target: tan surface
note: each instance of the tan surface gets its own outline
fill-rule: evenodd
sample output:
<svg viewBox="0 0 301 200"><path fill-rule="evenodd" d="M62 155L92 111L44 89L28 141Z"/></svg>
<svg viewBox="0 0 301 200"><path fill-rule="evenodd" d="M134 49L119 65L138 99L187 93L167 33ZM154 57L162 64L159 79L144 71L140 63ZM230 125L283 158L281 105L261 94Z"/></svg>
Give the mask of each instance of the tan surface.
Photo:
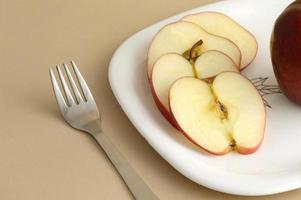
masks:
<svg viewBox="0 0 301 200"><path fill-rule="evenodd" d="M121 42L135 32L162 19L188 9L214 1L208 0L187 0L183 1L169 0L149 0L145 1L137 0L79 0L75 1L69 0L34 1L0 0L0 92L1 96L0 111L0 200L46 200L50 199L63 200L131 199L130 195L111 165L97 146L88 136L72 129L64 122L59 114L52 92L48 75L48 67L73 59L76 60L88 83L102 112L104 130L124 154L133 166L161 199L187 200L200 199L227 199L231 200L246 199L250 200L255 198L238 197L219 193L204 188L190 181L177 172L169 165L148 145L131 124L117 103L110 89L107 78L108 65L111 55ZM273 196L255 199L278 199L295 200L300 199L301 190Z"/></svg>

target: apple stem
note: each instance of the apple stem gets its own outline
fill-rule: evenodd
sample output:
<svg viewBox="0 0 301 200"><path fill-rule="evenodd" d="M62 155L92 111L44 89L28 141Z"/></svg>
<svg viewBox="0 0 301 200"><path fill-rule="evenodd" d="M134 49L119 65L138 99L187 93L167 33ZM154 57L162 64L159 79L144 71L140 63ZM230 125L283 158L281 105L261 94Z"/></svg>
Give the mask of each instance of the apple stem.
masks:
<svg viewBox="0 0 301 200"><path fill-rule="evenodd" d="M197 78L198 78L194 63L195 63L196 58L199 56L198 51L197 53L197 48L201 46L203 44L203 40L200 40L194 44L188 52L187 50L184 54L184 57L186 57L193 67L194 76Z"/></svg>
<svg viewBox="0 0 301 200"><path fill-rule="evenodd" d="M194 44L190 50L189 55L189 60L190 62L194 62L195 58L198 57L198 53L197 53L196 49L203 44L203 40L200 40Z"/></svg>
<svg viewBox="0 0 301 200"><path fill-rule="evenodd" d="M262 97L263 100L266 107L267 106L268 108L272 108L269 104L267 100L264 97L268 95L276 94L280 94L282 93L278 85L270 85L266 84L266 82L268 79L268 77L262 78L263 77L259 77L251 79L251 81L257 89Z"/></svg>

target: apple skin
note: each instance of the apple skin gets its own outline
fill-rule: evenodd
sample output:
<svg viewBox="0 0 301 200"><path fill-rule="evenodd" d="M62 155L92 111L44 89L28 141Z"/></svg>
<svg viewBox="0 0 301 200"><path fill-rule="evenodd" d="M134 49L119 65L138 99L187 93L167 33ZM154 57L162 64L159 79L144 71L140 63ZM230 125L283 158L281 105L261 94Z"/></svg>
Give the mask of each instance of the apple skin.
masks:
<svg viewBox="0 0 301 200"><path fill-rule="evenodd" d="M236 148L237 152L238 152L243 155L246 155L255 153L260 147L261 146L264 139L264 136L265 134L263 134L263 136L260 143L255 147L251 148L248 148L237 145ZM263 130L264 128L263 133L265 132L266 123L266 119L263 128ZM266 109L265 111L265 116L266 116ZM265 119L267 118L265 117Z"/></svg>
<svg viewBox="0 0 301 200"><path fill-rule="evenodd" d="M237 152L239 152L241 154L245 155L252 154L258 150L262 143L262 140L261 143L257 146L253 148L247 148L239 146L236 147Z"/></svg>
<svg viewBox="0 0 301 200"><path fill-rule="evenodd" d="M177 129L178 129L178 125L177 127L176 122L174 119L171 115L170 113L161 102L157 96L155 90L153 86L152 81L153 80L149 79L149 83L152 95L155 103L161 113L166 119L169 123Z"/></svg>
<svg viewBox="0 0 301 200"><path fill-rule="evenodd" d="M286 8L276 21L274 27L271 39L271 56L274 72L280 87L284 94L293 102L297 104L301 105L301 42L301 0L297 0Z"/></svg>

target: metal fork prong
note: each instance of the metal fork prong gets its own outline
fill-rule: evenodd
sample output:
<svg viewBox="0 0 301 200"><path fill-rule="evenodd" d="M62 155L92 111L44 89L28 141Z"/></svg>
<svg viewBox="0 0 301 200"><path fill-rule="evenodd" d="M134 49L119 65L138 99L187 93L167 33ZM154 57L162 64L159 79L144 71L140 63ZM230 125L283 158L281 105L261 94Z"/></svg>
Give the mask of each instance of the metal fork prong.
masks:
<svg viewBox="0 0 301 200"><path fill-rule="evenodd" d="M71 61L72 66L74 71L76 75L82 90L85 98L88 102L89 99L94 101L93 97L87 85L87 84L81 74L76 65L74 61Z"/></svg>
<svg viewBox="0 0 301 200"><path fill-rule="evenodd" d="M83 100L81 95L75 83L74 79L73 79L69 69L68 65L64 63L63 65L67 75L68 79L70 83L75 96L77 101L77 103L81 103Z"/></svg>
<svg viewBox="0 0 301 200"><path fill-rule="evenodd" d="M67 105L61 92L56 79L53 71L51 67L49 70L49 71L52 84L52 85L56 98L58 104L60 109L62 112L67 109Z"/></svg>
<svg viewBox="0 0 301 200"><path fill-rule="evenodd" d="M59 65L56 65L56 66L59 76L60 79L64 90L66 95L68 105L70 106L75 105L74 99L73 98L71 94L67 84L64 77Z"/></svg>

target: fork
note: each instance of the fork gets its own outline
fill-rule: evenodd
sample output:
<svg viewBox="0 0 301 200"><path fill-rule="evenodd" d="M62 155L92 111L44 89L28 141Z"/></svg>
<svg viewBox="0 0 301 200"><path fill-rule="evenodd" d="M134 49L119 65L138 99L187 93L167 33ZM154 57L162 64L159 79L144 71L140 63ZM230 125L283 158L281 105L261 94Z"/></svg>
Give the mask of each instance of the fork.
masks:
<svg viewBox="0 0 301 200"><path fill-rule="evenodd" d="M103 132L101 126L101 118L95 101L84 79L74 61L71 61L71 65L73 69L75 76L78 81L81 91L78 88L72 76L67 64L63 64L64 70L68 78L69 83L71 87L71 91L69 88L62 72L60 65L56 65L56 67L63 90L62 92L60 88L53 71L51 67L49 70L50 76L53 88L60 111L66 122L74 128L89 133L96 141L104 151L117 171L120 175L136 200L158 200L156 196L146 184L143 180L134 170L120 152ZM65 95L66 99L64 98L63 94ZM71 93L72 90L73 96Z"/></svg>

